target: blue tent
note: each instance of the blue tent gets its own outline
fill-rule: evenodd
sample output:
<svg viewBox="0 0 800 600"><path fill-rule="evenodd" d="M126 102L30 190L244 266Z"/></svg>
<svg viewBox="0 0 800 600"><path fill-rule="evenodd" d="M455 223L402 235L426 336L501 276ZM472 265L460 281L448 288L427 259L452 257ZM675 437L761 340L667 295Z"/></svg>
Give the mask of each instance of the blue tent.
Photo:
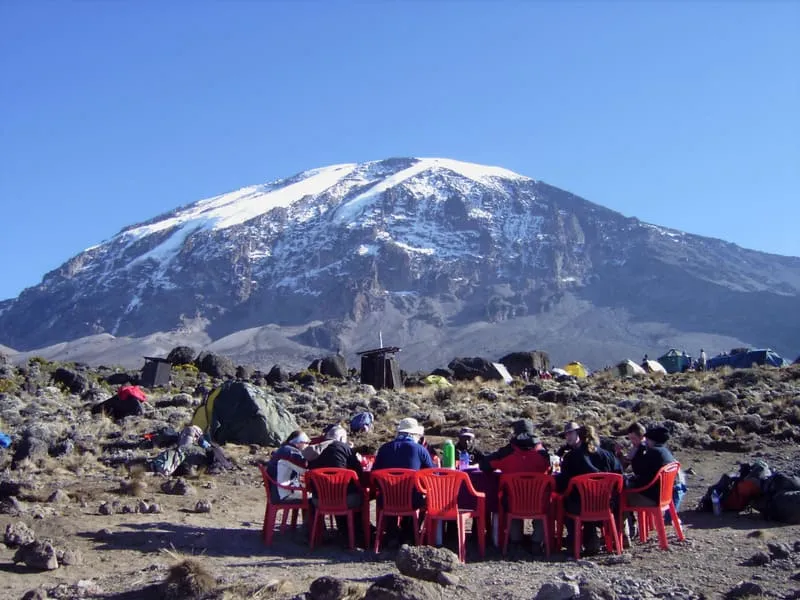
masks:
<svg viewBox="0 0 800 600"><path fill-rule="evenodd" d="M715 369L724 366L729 366L733 368L749 368L755 365L766 365L780 367L788 365L786 361L771 349L750 349L748 350L715 356L707 361L707 369Z"/></svg>

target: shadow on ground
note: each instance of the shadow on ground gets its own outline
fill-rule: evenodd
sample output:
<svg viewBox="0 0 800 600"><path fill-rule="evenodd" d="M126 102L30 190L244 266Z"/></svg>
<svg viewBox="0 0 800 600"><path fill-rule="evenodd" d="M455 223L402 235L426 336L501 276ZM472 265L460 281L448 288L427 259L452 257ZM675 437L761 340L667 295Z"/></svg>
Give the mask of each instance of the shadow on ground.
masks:
<svg viewBox="0 0 800 600"><path fill-rule="evenodd" d="M685 511L680 514L681 522L689 525L695 529L720 529L727 528L739 530L755 530L760 529L767 530L786 526L786 524L781 523L764 519L760 513L754 512L741 513L731 512L726 512L719 516L715 516L712 512L692 511Z"/></svg>
<svg viewBox="0 0 800 600"><path fill-rule="evenodd" d="M130 550L145 553L168 549L187 554L217 557L235 557L246 558L269 557L264 563L274 565L281 559L309 558L307 565L318 565L325 562L360 562L378 560L372 552L358 549L350 550L337 543L337 539L328 539L310 553L304 529L290 530L276 537L271 548L265 546L261 537L261 531L251 528L203 528L161 521L153 523L135 523L122 525L119 529L111 532L83 531L76 535L96 542L96 550ZM300 564L293 560L292 564Z"/></svg>

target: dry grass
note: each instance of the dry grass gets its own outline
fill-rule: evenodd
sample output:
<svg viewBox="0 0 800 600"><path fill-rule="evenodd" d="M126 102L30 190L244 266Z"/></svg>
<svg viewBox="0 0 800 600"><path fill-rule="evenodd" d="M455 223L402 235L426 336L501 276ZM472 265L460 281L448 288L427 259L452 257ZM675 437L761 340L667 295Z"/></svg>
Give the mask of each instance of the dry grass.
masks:
<svg viewBox="0 0 800 600"><path fill-rule="evenodd" d="M167 577L162 585L163 595L164 600L187 600L199 598L213 591L216 587L216 579L196 557L186 557L173 548L162 552L177 562L170 567Z"/></svg>

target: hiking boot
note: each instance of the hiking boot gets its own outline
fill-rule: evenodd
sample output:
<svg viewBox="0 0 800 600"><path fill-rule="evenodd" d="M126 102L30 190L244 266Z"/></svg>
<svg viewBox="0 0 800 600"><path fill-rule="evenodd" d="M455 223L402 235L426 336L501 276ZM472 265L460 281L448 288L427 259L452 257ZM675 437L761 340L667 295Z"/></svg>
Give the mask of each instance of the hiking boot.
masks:
<svg viewBox="0 0 800 600"><path fill-rule="evenodd" d="M623 533L622 544L623 549L630 549L631 547L631 539L629 535Z"/></svg>

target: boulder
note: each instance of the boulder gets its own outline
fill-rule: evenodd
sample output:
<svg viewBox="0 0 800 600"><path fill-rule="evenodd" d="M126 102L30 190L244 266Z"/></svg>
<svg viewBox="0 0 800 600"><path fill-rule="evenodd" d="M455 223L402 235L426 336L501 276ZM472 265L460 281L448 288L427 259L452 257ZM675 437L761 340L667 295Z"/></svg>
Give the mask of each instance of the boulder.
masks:
<svg viewBox="0 0 800 600"><path fill-rule="evenodd" d="M64 385L72 394L81 394L89 389L89 380L82 374L72 370L64 368L59 368L53 373L52 378L55 383Z"/></svg>
<svg viewBox="0 0 800 600"><path fill-rule="evenodd" d="M441 600L440 588L436 585L398 574L388 574L377 579L368 589L363 600Z"/></svg>
<svg viewBox="0 0 800 600"><path fill-rule="evenodd" d="M197 354L191 347L185 346L177 346L172 349L167 356L166 359L172 365L192 364Z"/></svg>
<svg viewBox="0 0 800 600"><path fill-rule="evenodd" d="M274 385L277 383L285 383L289 381L290 375L288 372L278 365L276 364L271 368L269 372L266 376L266 380L269 385Z"/></svg>
<svg viewBox="0 0 800 600"><path fill-rule="evenodd" d="M233 378L236 374L236 368L234 364L229 358L212 353L202 353L197 357L196 364L200 372L205 373L216 378Z"/></svg>
<svg viewBox="0 0 800 600"><path fill-rule="evenodd" d="M35 532L27 526L24 522L20 521L16 523L9 523L6 527L3 541L5 545L11 548L22 546L35 541Z"/></svg>
<svg viewBox="0 0 800 600"><path fill-rule="evenodd" d="M453 372L453 378L457 380L468 381L472 380L478 377L485 379L494 379L494 370L490 361L484 358L476 357L468 357L464 358L455 358L448 364L448 368Z"/></svg>
<svg viewBox="0 0 800 600"><path fill-rule="evenodd" d="M400 547L395 559L396 566L403 575L434 582L439 581L440 572L452 572L461 567L459 557L449 549L430 546L410 546L405 544Z"/></svg>
<svg viewBox="0 0 800 600"><path fill-rule="evenodd" d="M501 358L499 362L505 365L507 369L512 376L521 376L526 369L530 375L538 371L549 371L551 366L549 356L546 352L538 351L534 351L527 352L513 352Z"/></svg>
<svg viewBox="0 0 800 600"><path fill-rule="evenodd" d="M56 570L59 566L56 550L51 543L43 541L33 541L22 546L18 549L13 558L14 563L22 562L27 566L31 568L43 570Z"/></svg>
<svg viewBox="0 0 800 600"><path fill-rule="evenodd" d="M329 576L323 576L316 579L311 583L308 594L310 600L342 600L348 592L348 586L345 581Z"/></svg>

